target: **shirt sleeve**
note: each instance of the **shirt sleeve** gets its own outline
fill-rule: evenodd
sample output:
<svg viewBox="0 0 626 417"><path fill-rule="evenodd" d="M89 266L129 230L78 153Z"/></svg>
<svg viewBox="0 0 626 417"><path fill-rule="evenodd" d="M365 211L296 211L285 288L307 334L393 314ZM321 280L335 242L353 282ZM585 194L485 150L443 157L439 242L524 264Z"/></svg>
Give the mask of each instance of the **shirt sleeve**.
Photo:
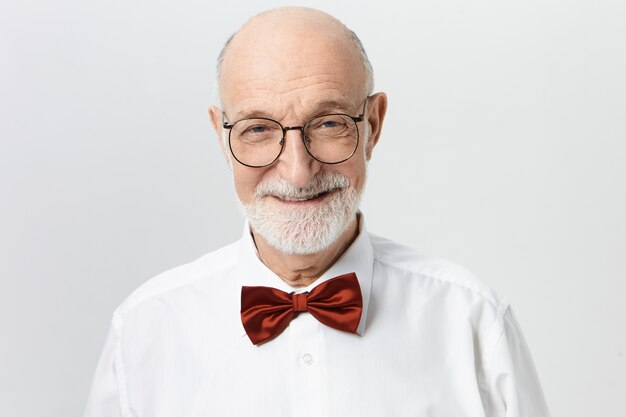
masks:
<svg viewBox="0 0 626 417"><path fill-rule="evenodd" d="M518 323L510 307L508 307L504 313L495 343L487 355L485 363L482 385L484 407L488 417L550 417L549 412L531 356Z"/></svg>
<svg viewBox="0 0 626 417"><path fill-rule="evenodd" d="M98 363L87 402L84 417L122 417L120 394L120 376L118 371L120 364L118 363L119 353L119 331L114 321L111 326L107 337L106 342Z"/></svg>

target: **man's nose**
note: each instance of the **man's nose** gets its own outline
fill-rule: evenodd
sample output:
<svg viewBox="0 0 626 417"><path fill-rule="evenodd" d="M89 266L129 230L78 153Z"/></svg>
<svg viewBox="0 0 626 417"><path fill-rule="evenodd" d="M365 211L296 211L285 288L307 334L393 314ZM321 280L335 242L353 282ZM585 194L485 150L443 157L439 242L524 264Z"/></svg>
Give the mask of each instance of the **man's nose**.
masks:
<svg viewBox="0 0 626 417"><path fill-rule="evenodd" d="M312 157L306 148L304 142L303 131L299 129L290 129L285 132L283 139L285 142L283 150L277 161L277 168L279 175L293 186L299 188L307 186L315 175L319 172L323 164Z"/></svg>

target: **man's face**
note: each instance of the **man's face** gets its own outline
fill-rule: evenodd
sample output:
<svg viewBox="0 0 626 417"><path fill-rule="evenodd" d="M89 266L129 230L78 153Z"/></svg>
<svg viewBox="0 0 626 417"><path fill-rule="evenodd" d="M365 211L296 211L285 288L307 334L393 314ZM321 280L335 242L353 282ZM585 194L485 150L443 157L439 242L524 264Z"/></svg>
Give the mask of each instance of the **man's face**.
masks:
<svg viewBox="0 0 626 417"><path fill-rule="evenodd" d="M361 112L366 98L365 75L358 53L344 34L331 31L327 34L318 25L316 33L296 27L281 25L282 30L269 33L260 28L240 32L230 45L222 66L221 90L223 106L228 122L233 123L245 117L265 117L273 119L285 126L301 126L314 117L330 113L343 113L357 117ZM250 219L252 227L275 247L286 241L280 250L287 253L313 253L323 250L343 232L353 220L365 182L367 161L377 138L380 124L376 115L374 123L377 131L374 139L368 138L371 127L368 114L372 112L372 103L368 102L365 120L358 123L360 141L356 151L350 159L335 165L324 164L311 157L307 151L300 130L287 130L283 151L277 160L269 166L256 169L237 163L225 149L226 156L231 158L236 192ZM211 119L220 137L227 140L228 132L220 127L222 116L218 108L211 108ZM374 107L382 99L374 96ZM306 243L316 239L326 242Z"/></svg>

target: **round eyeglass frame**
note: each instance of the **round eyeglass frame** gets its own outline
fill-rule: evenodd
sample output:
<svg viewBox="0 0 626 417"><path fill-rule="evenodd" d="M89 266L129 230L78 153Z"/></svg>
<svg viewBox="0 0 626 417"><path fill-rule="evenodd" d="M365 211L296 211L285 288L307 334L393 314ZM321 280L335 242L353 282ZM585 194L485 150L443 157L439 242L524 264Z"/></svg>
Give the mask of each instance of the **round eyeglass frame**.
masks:
<svg viewBox="0 0 626 417"><path fill-rule="evenodd" d="M323 114L315 117L308 121L303 126L289 126L285 127L279 122L270 118L258 117L248 117L240 119L230 124L225 121L226 115L222 110L222 127L229 130L228 142L230 151L235 160L239 163L247 167L254 168L263 168L271 165L279 158L283 151L285 146L285 136L287 131L292 130L299 130L301 133L301 137L308 154L317 161L324 164L331 165L342 163L350 159L356 153L360 141L360 137L358 123L364 120L365 110L369 96L364 99L363 108L361 114L357 116L353 116L342 113L335 113ZM353 121L355 125L357 133L357 140L353 151L349 156L339 161L333 162L326 162L319 159L312 154L309 148L308 141L311 141L304 134L305 127L315 119L327 116L343 116L347 117ZM238 159L233 150L231 140L232 129L237 122L254 119L265 120L276 123L282 130L282 137L280 141L281 148L275 158L269 163L261 165L253 165L247 164Z"/></svg>

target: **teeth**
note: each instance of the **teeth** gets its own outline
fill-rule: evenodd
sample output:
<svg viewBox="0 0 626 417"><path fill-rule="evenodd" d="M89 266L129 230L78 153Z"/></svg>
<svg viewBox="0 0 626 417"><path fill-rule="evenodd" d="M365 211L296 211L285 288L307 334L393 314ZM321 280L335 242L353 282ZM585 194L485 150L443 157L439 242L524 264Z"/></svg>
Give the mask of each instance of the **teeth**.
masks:
<svg viewBox="0 0 626 417"><path fill-rule="evenodd" d="M314 199L321 196L329 193L335 190L326 190L328 191L323 191L319 193L312 195L300 197L296 197L277 194L266 194L263 196L270 196L286 201L300 202L309 200Z"/></svg>
<svg viewBox="0 0 626 417"><path fill-rule="evenodd" d="M308 197L306 198L283 198L283 200L290 201L305 201L315 197Z"/></svg>
<svg viewBox="0 0 626 417"><path fill-rule="evenodd" d="M285 197L278 197L281 198L282 200L289 201L297 201L295 202L305 201L316 198L325 193L320 193L311 196L301 197L289 197L283 196Z"/></svg>

